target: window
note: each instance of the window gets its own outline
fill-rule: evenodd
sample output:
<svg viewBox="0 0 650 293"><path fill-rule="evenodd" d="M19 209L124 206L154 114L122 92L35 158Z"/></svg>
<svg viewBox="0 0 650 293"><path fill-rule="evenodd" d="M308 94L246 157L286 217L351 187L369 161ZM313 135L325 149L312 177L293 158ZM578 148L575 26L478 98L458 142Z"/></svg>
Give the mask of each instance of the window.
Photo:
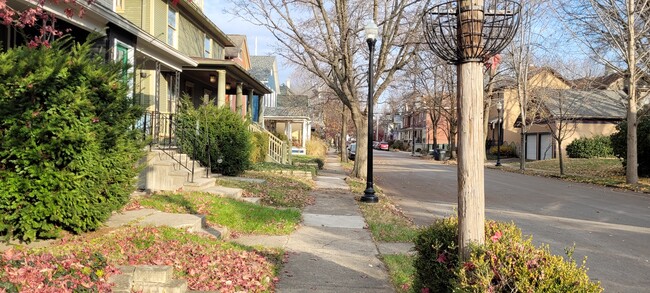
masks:
<svg viewBox="0 0 650 293"><path fill-rule="evenodd" d="M204 57L207 58L211 58L212 56L212 49L211 51L212 45L212 40L208 37L206 36L204 40Z"/></svg>
<svg viewBox="0 0 650 293"><path fill-rule="evenodd" d="M113 1L114 5L114 10L117 12L123 12L124 10L124 1L126 0L115 0Z"/></svg>
<svg viewBox="0 0 650 293"><path fill-rule="evenodd" d="M122 67L122 78L124 82L128 82L128 78L129 72L128 73L129 65L129 55L128 48L122 44L118 43L116 46L116 62L121 63Z"/></svg>
<svg viewBox="0 0 650 293"><path fill-rule="evenodd" d="M167 40L168 44L175 47L176 43L177 19L177 13L172 7L168 7L168 21L167 36Z"/></svg>

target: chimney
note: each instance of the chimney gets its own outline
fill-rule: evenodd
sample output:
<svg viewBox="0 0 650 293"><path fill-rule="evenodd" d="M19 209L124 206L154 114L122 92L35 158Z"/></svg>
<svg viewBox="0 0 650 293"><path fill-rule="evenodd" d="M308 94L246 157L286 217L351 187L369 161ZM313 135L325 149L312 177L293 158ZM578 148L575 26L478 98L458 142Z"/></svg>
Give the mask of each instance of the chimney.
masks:
<svg viewBox="0 0 650 293"><path fill-rule="evenodd" d="M286 84L286 86L289 90L291 87L291 83L290 79L287 79Z"/></svg>

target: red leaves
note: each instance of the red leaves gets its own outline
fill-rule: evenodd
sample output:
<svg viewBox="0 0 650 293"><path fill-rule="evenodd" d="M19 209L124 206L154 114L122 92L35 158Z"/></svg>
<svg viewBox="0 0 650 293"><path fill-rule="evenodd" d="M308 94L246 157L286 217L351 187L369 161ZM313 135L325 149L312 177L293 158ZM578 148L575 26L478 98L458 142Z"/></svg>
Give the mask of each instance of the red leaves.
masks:
<svg viewBox="0 0 650 293"><path fill-rule="evenodd" d="M490 238L493 243L498 241L502 236L502 232L500 231L496 231L494 235Z"/></svg>
<svg viewBox="0 0 650 293"><path fill-rule="evenodd" d="M107 281L108 276L114 273L117 269L105 263L103 257L83 251L61 256L57 256L47 253L38 253L30 254L20 251L9 249L3 253L0 259L0 283L10 284L14 286L21 292L67 292L78 291L84 288L94 292L110 292L111 285Z"/></svg>
<svg viewBox="0 0 650 293"><path fill-rule="evenodd" d="M223 241L201 237L201 241L190 241L186 240L188 234L172 228L152 228L129 227L90 241L79 238L69 241L70 244L88 247L110 257L111 261L116 264L143 265L168 265L173 266L175 273L188 281L188 285L191 290L228 292L245 291L251 292L272 291L276 280L273 270L273 264L261 254L255 251L243 251L222 247ZM173 236L162 236L171 234Z"/></svg>

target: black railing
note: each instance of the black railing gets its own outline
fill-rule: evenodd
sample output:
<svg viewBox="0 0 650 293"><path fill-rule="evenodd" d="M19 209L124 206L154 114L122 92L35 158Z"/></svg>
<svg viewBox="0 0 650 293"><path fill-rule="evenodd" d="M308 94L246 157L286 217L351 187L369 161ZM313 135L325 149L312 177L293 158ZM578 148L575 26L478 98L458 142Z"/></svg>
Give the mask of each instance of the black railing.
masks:
<svg viewBox="0 0 650 293"><path fill-rule="evenodd" d="M171 113L147 112L141 120L138 126L142 130L145 140L149 140L149 147L150 151L156 149L161 151L175 161L183 168L191 173L190 183L194 181L194 175L197 161L201 167L206 167L205 177L210 179L211 173L211 152L214 145L209 134L209 128L199 126L198 122L194 125L189 125L190 120L186 119L180 119L180 115Z"/></svg>

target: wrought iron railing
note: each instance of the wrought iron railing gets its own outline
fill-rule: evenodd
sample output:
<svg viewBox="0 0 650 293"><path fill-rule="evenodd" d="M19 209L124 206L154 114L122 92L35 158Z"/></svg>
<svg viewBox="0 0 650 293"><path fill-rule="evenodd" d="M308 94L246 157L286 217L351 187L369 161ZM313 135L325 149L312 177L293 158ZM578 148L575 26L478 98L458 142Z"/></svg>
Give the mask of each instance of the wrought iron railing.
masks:
<svg viewBox="0 0 650 293"><path fill-rule="evenodd" d="M190 182L194 182L195 170L199 167L205 167L205 178L211 177L211 166L210 153L215 144L211 140L208 128L201 128L196 125L189 125L190 121L179 119L179 114L155 112L146 112L138 126L143 131L144 139L149 141L149 145L150 151L156 149L161 151L175 161L183 168L190 172ZM202 158L205 163L201 164L199 158Z"/></svg>

